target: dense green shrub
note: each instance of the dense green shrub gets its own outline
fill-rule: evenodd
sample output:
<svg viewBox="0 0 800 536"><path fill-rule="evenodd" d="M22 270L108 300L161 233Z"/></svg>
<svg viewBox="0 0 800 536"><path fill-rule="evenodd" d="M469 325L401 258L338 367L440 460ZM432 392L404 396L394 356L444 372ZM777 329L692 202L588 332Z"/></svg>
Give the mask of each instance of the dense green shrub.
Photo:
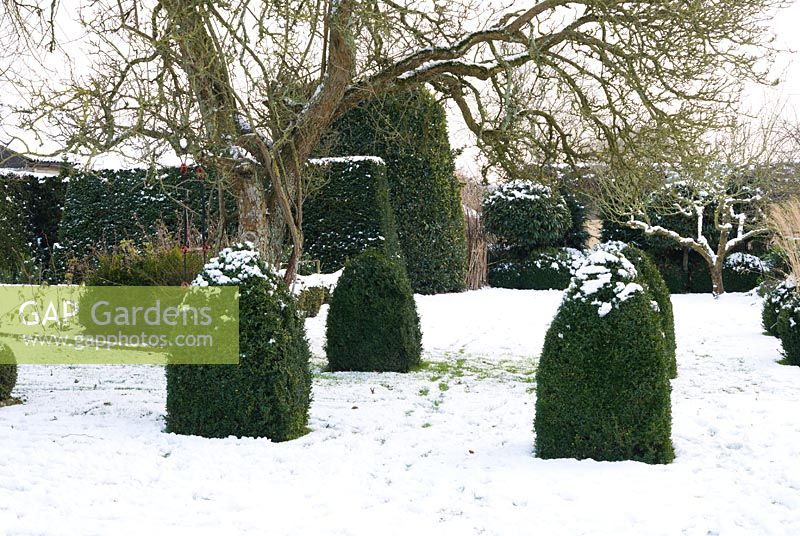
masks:
<svg viewBox="0 0 800 536"><path fill-rule="evenodd" d="M387 371L406 372L419 364L421 352L421 332L415 303L410 284L401 264L376 250L370 250L348 262L331 298L326 331L326 351L330 369L334 371Z"/></svg>
<svg viewBox="0 0 800 536"><path fill-rule="evenodd" d="M185 211L187 207L190 227L199 229L203 223L217 225L219 221L218 189L205 189L205 182L192 170L182 176L177 168L165 168L157 171L139 169L123 170L104 170L89 172L71 171L68 176L68 185L62 221L59 231L59 249L57 257L61 269L80 280L84 273L74 271L75 267L81 268L90 259L95 261L98 255L111 250L125 240L139 246L163 228L173 235L183 231ZM226 213L234 213L230 199L225 198ZM232 228L236 221L225 221L226 228Z"/></svg>
<svg viewBox="0 0 800 536"><path fill-rule="evenodd" d="M329 294L328 288L324 286L315 286L313 287L305 288L301 290L297 297L297 306L298 310L303 317L308 318L317 317L322 305L328 300Z"/></svg>
<svg viewBox="0 0 800 536"><path fill-rule="evenodd" d="M0 341L0 401L4 400L10 397L12 391L16 384L17 378L17 366L14 362L14 356L12 350L5 344Z"/></svg>
<svg viewBox="0 0 800 536"><path fill-rule="evenodd" d="M332 153L339 156L374 155L385 160L390 192L390 200L396 221L398 238L414 292L429 294L464 290L467 262L465 226L460 196L460 185L455 176L454 156L450 148L444 107L429 93L422 89L413 89L366 102L335 123L332 129Z"/></svg>
<svg viewBox="0 0 800 536"><path fill-rule="evenodd" d="M321 186L313 191L303 206L303 228L306 253L309 257L320 261L320 269L326 273L337 271L344 266L345 261L372 247L384 248L390 256L397 254L399 249L395 220L389 200L389 188L386 176L386 167L382 160L372 157L316 159L311 163L323 172Z"/></svg>
<svg viewBox="0 0 800 536"><path fill-rule="evenodd" d="M764 261L757 256L746 253L736 252L729 255L725 258L723 269L723 279L726 292L747 292L757 287L761 282L768 268Z"/></svg>
<svg viewBox="0 0 800 536"><path fill-rule="evenodd" d="M511 260L494 263L489 266L488 281L490 286L497 288L528 289L540 290L555 289L561 290L566 289L571 279L573 264L583 255L580 251L567 248L544 248L530 252L524 260Z"/></svg>
<svg viewBox="0 0 800 536"><path fill-rule="evenodd" d="M638 280L651 295L657 306L659 319L661 320L662 330L666 344L666 353L668 361L668 372L671 379L677 377L676 345L673 310L669 290L657 267L649 255L635 246L618 243L611 243L613 248L617 246L619 251L634 265L638 275Z"/></svg>
<svg viewBox="0 0 800 536"><path fill-rule="evenodd" d="M787 297L778 315L776 330L780 339L782 346L786 364L796 366L800 366L800 296L795 292L791 292L789 297Z"/></svg>
<svg viewBox="0 0 800 536"><path fill-rule="evenodd" d="M537 372L537 391L535 427L537 456L544 458L592 458L598 460L635 460L651 463L667 463L672 461L670 388L665 345L660 318L652 306L653 296L638 281L635 268L623 255L597 249L578 270L548 331Z"/></svg>
<svg viewBox="0 0 800 536"><path fill-rule="evenodd" d="M779 336L778 329L778 322L780 311L793 299L795 292L795 282L791 279L787 279L780 283L765 296L762 312L762 325L768 334L777 337Z"/></svg>
<svg viewBox="0 0 800 536"><path fill-rule="evenodd" d="M174 433L212 437L242 436L265 437L278 441L293 439L306 433L311 387L310 356L302 319L298 315L295 301L280 278L270 273L250 244L225 249L208 263L192 284L200 286L240 285L239 313L240 317L239 335L240 363L236 365L167 365L167 430Z"/></svg>
<svg viewBox="0 0 800 536"><path fill-rule="evenodd" d="M516 181L501 184L484 199L482 207L483 222L486 232L496 237L500 245L524 255L536 248L551 246L563 241L572 226L572 216L566 202L562 196L547 186L531 182Z"/></svg>
<svg viewBox="0 0 800 536"><path fill-rule="evenodd" d="M586 229L586 210L582 201L565 187L561 187L559 190L564 199L570 214L571 222L570 226L559 245L570 248L581 250L585 249L590 235Z"/></svg>
<svg viewBox="0 0 800 536"><path fill-rule="evenodd" d="M51 262L52 253L57 241L57 232L63 208L66 184L60 177L8 174L0 175L0 281L8 283L38 283L42 281L52 281L54 277Z"/></svg>

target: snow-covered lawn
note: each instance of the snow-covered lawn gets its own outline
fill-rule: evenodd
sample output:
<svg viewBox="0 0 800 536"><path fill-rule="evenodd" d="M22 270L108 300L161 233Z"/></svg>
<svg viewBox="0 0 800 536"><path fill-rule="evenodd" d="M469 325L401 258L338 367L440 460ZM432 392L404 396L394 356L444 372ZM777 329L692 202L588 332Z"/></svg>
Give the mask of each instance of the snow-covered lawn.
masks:
<svg viewBox="0 0 800 536"><path fill-rule="evenodd" d="M760 332L760 299L745 295L674 297L678 345L679 377L673 383L675 463L669 466L565 460L543 461L533 457L534 368L546 329L559 303L560 292L485 290L455 295L418 297L428 368L408 375L316 373L309 435L281 445L261 439L212 440L163 434L165 382L162 368L142 366L21 366L17 393L27 403L0 409L0 534L90 535L149 534L390 534L695 535L800 535L800 369L779 365L779 343ZM321 317L307 321L313 349L320 355L324 325L324 308Z"/></svg>

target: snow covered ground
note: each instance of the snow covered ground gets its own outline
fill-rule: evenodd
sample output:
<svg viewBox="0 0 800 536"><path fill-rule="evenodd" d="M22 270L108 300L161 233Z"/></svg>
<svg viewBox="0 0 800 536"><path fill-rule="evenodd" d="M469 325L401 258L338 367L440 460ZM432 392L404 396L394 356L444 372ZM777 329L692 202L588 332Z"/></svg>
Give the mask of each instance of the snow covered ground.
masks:
<svg viewBox="0 0 800 536"><path fill-rule="evenodd" d="M153 366L22 366L16 394L27 403L0 409L0 535L235 534L368 534L717 535L800 535L800 369L779 365L779 342L760 333L760 299L749 295L675 296L679 376L673 383L675 462L669 466L566 460L540 460L533 457L534 369L546 329L559 303L560 292L490 290L419 298L427 368L411 374L316 373L309 435L289 443L275 444L263 439L203 439L162 433L165 389L163 369ZM320 354L324 329L324 313L307 324L313 349Z"/></svg>

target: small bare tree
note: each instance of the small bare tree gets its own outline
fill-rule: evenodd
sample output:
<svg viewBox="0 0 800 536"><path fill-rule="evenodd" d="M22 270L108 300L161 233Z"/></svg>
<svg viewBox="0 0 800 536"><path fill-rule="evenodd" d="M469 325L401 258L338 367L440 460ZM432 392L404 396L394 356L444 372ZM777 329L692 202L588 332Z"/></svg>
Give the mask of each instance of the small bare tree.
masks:
<svg viewBox="0 0 800 536"><path fill-rule="evenodd" d="M305 187L303 167L335 120L367 99L427 84L455 103L490 161L512 173L523 160L585 159L599 136L613 152L643 125L654 123L691 136L719 123L737 100L737 85L742 80L769 81L765 70L774 52L769 46L769 19L788 0L722 0L690 3L655 0L501 0L491 9L476 0L245 0L230 3L205 0L79 0L75 9L91 52L91 68L61 79L29 79L30 106L19 107L20 126L57 135L65 150L91 154L135 147L148 156L170 149L216 169L237 201L240 237L256 241L269 262L279 263L287 231L293 248L286 279L292 279L302 248L302 203ZM31 14L52 23L58 1L2 0L3 7L21 32Z"/></svg>
<svg viewBox="0 0 800 536"><path fill-rule="evenodd" d="M623 166L613 159L604 171L605 179L598 182L600 204L605 215L630 228L639 230L647 235L661 237L698 253L709 267L714 295L724 294L723 268L726 257L749 240L769 233L767 210L770 200L794 187L794 167L784 163L783 140L778 135L774 118L756 127L736 125L718 134L716 139L701 148L683 148L667 135L661 136L656 132L643 133L642 139L635 149L639 159L626 159ZM668 163L643 157L642 147L647 147L651 155L673 154L673 160Z"/></svg>

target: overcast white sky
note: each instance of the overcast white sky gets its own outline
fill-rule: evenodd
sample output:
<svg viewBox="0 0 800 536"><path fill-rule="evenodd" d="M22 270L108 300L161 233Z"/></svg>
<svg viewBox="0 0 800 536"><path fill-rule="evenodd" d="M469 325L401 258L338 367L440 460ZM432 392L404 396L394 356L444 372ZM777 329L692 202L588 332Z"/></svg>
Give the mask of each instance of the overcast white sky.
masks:
<svg viewBox="0 0 800 536"><path fill-rule="evenodd" d="M791 6L778 14L774 19L774 29L777 39L776 46L796 53L787 52L780 57L774 74L780 75L782 82L777 88L767 88L751 86L747 89L743 103L743 108L756 112L760 110L776 110L781 106L781 114L785 119L800 120L800 0L795 0ZM471 137L465 127L459 120L459 113L450 113L451 140L454 147L467 149L458 162L459 167L477 173L478 167L475 163L475 151L468 148L472 145ZM8 88L0 85L0 103L15 100L9 93ZM66 8L75 6L69 1L62 1L61 16L74 16L72 10ZM492 3L506 4L509 0L486 0ZM514 0L519 5L524 5L533 0ZM61 21L71 30L69 21ZM23 58L18 58L16 62L24 62ZM79 62L79 58L72 59ZM62 24L61 29L66 30Z"/></svg>

